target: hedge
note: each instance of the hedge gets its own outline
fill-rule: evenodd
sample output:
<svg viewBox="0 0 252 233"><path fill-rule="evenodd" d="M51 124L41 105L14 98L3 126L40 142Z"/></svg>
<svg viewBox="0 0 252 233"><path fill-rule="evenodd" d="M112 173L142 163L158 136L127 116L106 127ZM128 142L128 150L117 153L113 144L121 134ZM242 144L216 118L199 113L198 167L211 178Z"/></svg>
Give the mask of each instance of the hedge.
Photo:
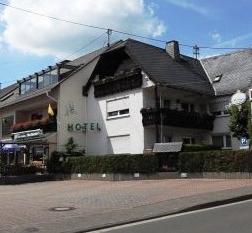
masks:
<svg viewBox="0 0 252 233"><path fill-rule="evenodd" d="M86 155L79 157L68 157L63 153L54 152L48 164L48 168L49 172L56 173L64 172L65 173L132 173L136 172L143 173L150 173L157 172L159 168L158 159L155 155L141 155L143 154L135 155L124 154L118 155L93 156ZM60 163L60 157L64 157L64 161Z"/></svg>
<svg viewBox="0 0 252 233"><path fill-rule="evenodd" d="M220 150L222 149L218 147L213 145L196 144L195 144L184 144L183 147L183 152L190 152L205 151L216 150Z"/></svg>
<svg viewBox="0 0 252 233"><path fill-rule="evenodd" d="M212 151L190 152L186 152L180 153L178 161L178 168L180 172L238 172L252 172L252 151L226 151L223 150L219 151Z"/></svg>

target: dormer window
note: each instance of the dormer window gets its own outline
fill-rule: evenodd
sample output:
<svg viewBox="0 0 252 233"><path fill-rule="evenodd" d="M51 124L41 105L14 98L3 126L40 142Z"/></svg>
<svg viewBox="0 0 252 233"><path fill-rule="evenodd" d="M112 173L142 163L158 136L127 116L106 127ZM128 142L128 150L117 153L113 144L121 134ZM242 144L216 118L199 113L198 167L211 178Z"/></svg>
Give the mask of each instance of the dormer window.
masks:
<svg viewBox="0 0 252 233"><path fill-rule="evenodd" d="M213 80L214 83L219 82L220 82L221 79L223 75L222 74L215 76L215 78Z"/></svg>

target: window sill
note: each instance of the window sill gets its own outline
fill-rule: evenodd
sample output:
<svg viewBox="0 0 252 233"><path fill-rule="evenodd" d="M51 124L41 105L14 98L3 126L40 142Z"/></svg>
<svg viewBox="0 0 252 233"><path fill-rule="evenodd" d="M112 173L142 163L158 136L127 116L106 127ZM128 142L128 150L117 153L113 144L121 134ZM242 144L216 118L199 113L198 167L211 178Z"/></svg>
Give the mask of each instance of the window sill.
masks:
<svg viewBox="0 0 252 233"><path fill-rule="evenodd" d="M121 115L117 116L107 117L107 122L109 120L113 120L117 119L126 118L130 117L130 114L124 114L126 115Z"/></svg>
<svg viewBox="0 0 252 233"><path fill-rule="evenodd" d="M224 114L226 115L218 115L214 117L219 118L229 117L231 115L228 114Z"/></svg>

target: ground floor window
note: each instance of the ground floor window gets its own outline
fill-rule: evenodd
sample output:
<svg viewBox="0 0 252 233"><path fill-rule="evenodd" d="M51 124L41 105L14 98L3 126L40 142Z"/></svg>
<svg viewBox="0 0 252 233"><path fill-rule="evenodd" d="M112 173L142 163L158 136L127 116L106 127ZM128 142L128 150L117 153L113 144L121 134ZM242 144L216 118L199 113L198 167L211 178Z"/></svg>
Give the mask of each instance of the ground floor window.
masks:
<svg viewBox="0 0 252 233"><path fill-rule="evenodd" d="M184 145L185 144L195 144L195 138L189 137L184 138L182 140Z"/></svg>
<svg viewBox="0 0 252 233"><path fill-rule="evenodd" d="M227 134L228 135L220 135L212 136L212 139L213 145L221 148L231 148L232 146L231 136Z"/></svg>
<svg viewBox="0 0 252 233"><path fill-rule="evenodd" d="M121 135L117 136L114 136L108 137L108 143L107 147L108 151L107 150L108 154L121 154L128 153L130 149L130 135Z"/></svg>

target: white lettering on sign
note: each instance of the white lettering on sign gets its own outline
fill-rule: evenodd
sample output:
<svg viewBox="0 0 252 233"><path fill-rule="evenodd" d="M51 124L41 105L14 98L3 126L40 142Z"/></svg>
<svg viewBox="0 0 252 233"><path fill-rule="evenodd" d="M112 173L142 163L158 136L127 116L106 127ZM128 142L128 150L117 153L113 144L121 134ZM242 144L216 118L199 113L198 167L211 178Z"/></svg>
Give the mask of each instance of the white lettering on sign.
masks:
<svg viewBox="0 0 252 233"><path fill-rule="evenodd" d="M36 137L39 137L43 135L43 131L40 129L37 130L25 131L12 134L14 135L14 139L15 141L20 140L25 140Z"/></svg>

